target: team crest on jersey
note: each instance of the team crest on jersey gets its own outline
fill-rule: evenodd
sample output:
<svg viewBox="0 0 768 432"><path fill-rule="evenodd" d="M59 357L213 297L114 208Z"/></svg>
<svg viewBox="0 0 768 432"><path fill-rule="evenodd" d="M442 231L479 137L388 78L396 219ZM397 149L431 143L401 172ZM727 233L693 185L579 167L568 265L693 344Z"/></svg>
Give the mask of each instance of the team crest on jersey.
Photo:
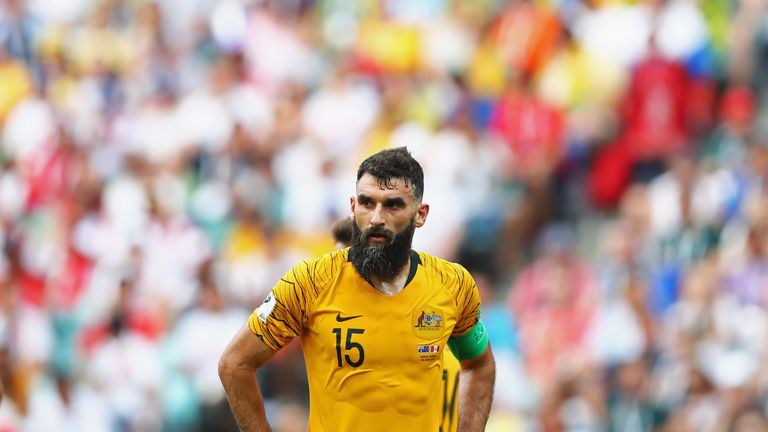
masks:
<svg viewBox="0 0 768 432"><path fill-rule="evenodd" d="M257 315L259 319L262 323L266 323L268 318L275 306L276 300L272 292L270 292L267 296L264 301L257 309Z"/></svg>
<svg viewBox="0 0 768 432"><path fill-rule="evenodd" d="M440 309L428 307L418 308L413 311L413 325L415 336L426 339L433 339L442 335L444 328L444 315Z"/></svg>

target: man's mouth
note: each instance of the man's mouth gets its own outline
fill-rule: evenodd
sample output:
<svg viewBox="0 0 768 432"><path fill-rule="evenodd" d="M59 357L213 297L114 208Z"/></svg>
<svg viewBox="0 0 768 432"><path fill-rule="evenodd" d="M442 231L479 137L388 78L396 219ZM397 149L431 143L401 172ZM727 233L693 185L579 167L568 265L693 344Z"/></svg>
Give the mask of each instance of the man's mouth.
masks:
<svg viewBox="0 0 768 432"><path fill-rule="evenodd" d="M389 241L389 236L383 233L372 233L367 235L367 240L368 242L379 243L384 243Z"/></svg>

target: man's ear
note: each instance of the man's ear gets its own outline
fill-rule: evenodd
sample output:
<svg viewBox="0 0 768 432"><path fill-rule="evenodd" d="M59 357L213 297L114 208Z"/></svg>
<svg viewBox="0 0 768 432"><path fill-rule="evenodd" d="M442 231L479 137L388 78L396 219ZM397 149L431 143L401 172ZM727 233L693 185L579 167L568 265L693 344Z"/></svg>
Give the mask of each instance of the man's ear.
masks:
<svg viewBox="0 0 768 432"><path fill-rule="evenodd" d="M429 204L419 204L419 208L417 210L414 221L415 227L419 227L423 226L426 221L427 216L429 212Z"/></svg>
<svg viewBox="0 0 768 432"><path fill-rule="evenodd" d="M354 196L350 196L350 206L351 216L353 219L355 209L356 201Z"/></svg>

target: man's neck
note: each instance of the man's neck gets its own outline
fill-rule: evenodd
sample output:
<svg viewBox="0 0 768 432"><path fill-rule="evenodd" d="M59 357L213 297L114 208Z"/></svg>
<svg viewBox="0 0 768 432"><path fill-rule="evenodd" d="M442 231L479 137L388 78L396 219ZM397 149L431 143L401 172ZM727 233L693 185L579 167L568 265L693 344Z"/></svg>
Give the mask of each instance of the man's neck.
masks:
<svg viewBox="0 0 768 432"><path fill-rule="evenodd" d="M406 284L410 272L411 262L410 256L408 260L393 278L382 279L377 276L373 275L369 281L378 291L385 295L394 295L402 291Z"/></svg>

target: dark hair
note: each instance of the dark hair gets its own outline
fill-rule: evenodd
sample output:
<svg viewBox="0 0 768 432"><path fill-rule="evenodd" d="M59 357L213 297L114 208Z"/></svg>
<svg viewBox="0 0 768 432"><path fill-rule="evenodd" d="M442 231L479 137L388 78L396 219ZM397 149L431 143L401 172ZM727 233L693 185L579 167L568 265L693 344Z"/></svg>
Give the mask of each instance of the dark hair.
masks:
<svg viewBox="0 0 768 432"><path fill-rule="evenodd" d="M414 197L419 201L423 197L424 185L424 177L422 168L418 162L414 159L405 147L389 149L381 151L369 157L363 161L359 167L357 174L357 180L358 182L365 173L369 174L377 178L381 187L394 188L393 180L400 179L408 186L412 187Z"/></svg>
<svg viewBox="0 0 768 432"><path fill-rule="evenodd" d="M352 238L352 225L353 221L350 217L347 217L336 220L331 227L331 232L333 236L335 242L343 243L345 245L350 245Z"/></svg>

